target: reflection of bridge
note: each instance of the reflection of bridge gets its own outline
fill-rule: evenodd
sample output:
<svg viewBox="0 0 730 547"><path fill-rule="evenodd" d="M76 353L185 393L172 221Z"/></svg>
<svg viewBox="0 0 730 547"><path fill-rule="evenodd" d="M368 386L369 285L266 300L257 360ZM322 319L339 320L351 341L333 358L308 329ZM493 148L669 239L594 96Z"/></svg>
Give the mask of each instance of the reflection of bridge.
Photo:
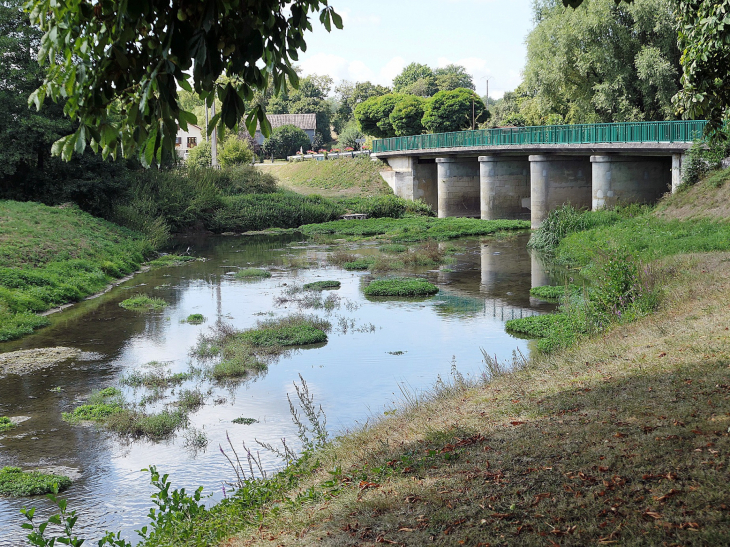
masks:
<svg viewBox="0 0 730 547"><path fill-rule="evenodd" d="M374 157L387 161L393 170L382 173L397 195L409 199L422 199L431 205L440 217L469 216L487 219L531 218L533 228L538 226L551 210L567 202L596 210L620 202L653 202L669 189L675 190L680 183L685 152L702 134L706 121L668 121L606 124L590 124L496 129L378 139L373 142Z"/></svg>
<svg viewBox="0 0 730 547"><path fill-rule="evenodd" d="M446 315L487 315L504 321L536 315L542 313L529 308L511 305L503 300L498 298L482 298L463 296L451 293L441 292L432 301L437 308L438 313Z"/></svg>

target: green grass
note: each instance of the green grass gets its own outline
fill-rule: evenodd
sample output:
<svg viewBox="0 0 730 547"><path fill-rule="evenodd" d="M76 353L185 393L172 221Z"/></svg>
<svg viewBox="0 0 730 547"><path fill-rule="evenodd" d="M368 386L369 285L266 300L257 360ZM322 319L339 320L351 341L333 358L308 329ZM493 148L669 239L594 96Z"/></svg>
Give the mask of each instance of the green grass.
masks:
<svg viewBox="0 0 730 547"><path fill-rule="evenodd" d="M141 294L137 294L119 303L119 306L126 309L136 311L159 311L165 308L168 304L162 299Z"/></svg>
<svg viewBox="0 0 730 547"><path fill-rule="evenodd" d="M359 157L355 158L341 158L325 161L308 161L294 162L271 168L271 172L276 174L287 186L300 186L310 188L326 190L341 190L353 188L359 188L369 191L379 191L385 193L391 191L380 175L383 165L379 162L373 162L367 157Z"/></svg>
<svg viewBox="0 0 730 547"><path fill-rule="evenodd" d="M260 322L256 328L245 331L238 335L239 339L255 348L300 346L327 342L327 335L325 331L330 328L330 324L326 321L300 315L296 315L283 318Z"/></svg>
<svg viewBox="0 0 730 547"><path fill-rule="evenodd" d="M16 424L10 420L10 418L4 416L0 416L0 433L6 432L13 429L18 426Z"/></svg>
<svg viewBox="0 0 730 547"><path fill-rule="evenodd" d="M257 268L247 268L239 270L235 273L235 279L260 279L267 278L271 277L271 273L265 270Z"/></svg>
<svg viewBox="0 0 730 547"><path fill-rule="evenodd" d="M133 388L138 388L142 387L150 389L155 389L166 388L179 385L192 377L190 373L173 373L159 366L155 366L151 371L134 371L121 378L120 383Z"/></svg>
<svg viewBox="0 0 730 547"><path fill-rule="evenodd" d="M113 387L110 387L94 392L89 397L87 403L77 407L71 412L62 414L63 419L68 422L74 424L85 421L104 422L109 417L113 415L124 411L124 401L119 389Z"/></svg>
<svg viewBox="0 0 730 547"><path fill-rule="evenodd" d="M370 283L364 290L365 296L396 296L405 297L434 295L439 291L438 287L422 279L414 278L391 278L387 279L376 280Z"/></svg>
<svg viewBox="0 0 730 547"><path fill-rule="evenodd" d="M556 302L558 301L567 294L572 294L579 290L580 288L574 285L570 285L566 286L562 285L556 286L544 286L534 287L530 289L530 295L549 302Z"/></svg>
<svg viewBox="0 0 730 547"><path fill-rule="evenodd" d="M166 254L159 257L149 262L150 265L154 267L160 267L179 266L199 259L191 256L183 255L170 254Z"/></svg>
<svg viewBox="0 0 730 547"><path fill-rule="evenodd" d="M103 425L108 429L122 435L134 438L147 438L153 440L167 439L180 429L186 427L189 423L187 414L184 409L171 410L164 410L158 413L149 414L124 408L124 411L110 415Z"/></svg>
<svg viewBox="0 0 730 547"><path fill-rule="evenodd" d="M205 395L197 388L191 390L187 389L180 391L177 399L175 403L181 410L188 412L195 411L205 404Z"/></svg>
<svg viewBox="0 0 730 547"><path fill-rule="evenodd" d="M387 244L379 246L379 250L384 253L403 253L408 251L408 246L401 244Z"/></svg>
<svg viewBox="0 0 730 547"><path fill-rule="evenodd" d="M204 323L206 320L205 316L201 314L191 314L183 321L186 322L186 323L196 325Z"/></svg>
<svg viewBox="0 0 730 547"><path fill-rule="evenodd" d="M333 280L325 280L304 284L303 286L303 290L318 291L329 289L339 289L341 286L341 282Z"/></svg>
<svg viewBox="0 0 730 547"><path fill-rule="evenodd" d="M369 219L358 221L338 221L302 226L301 231L309 237L334 237L352 239L376 238L389 240L393 242L417 242L432 239L440 241L469 236L481 236L490 235L500 231L529 229L530 223L526 221L510 220L486 220L462 218L451 218L407 217L402 219L382 218Z"/></svg>
<svg viewBox="0 0 730 547"><path fill-rule="evenodd" d="M66 489L71 485L71 481L68 477L64 476L34 472L25 472L16 467L5 467L0 470L0 496L5 496L18 497L39 495L51 493L56 487L59 492Z"/></svg>
<svg viewBox="0 0 730 547"><path fill-rule="evenodd" d="M687 221L659 219L651 215L643 216L624 220L609 227L600 227L568 235L561 242L557 251L557 257L562 262L584 266L610 249L623 249L645 262L676 254L730 250L730 223L707 220L695 220Z"/></svg>
<svg viewBox="0 0 730 547"><path fill-rule="evenodd" d="M139 234L91 216L75 207L51 207L40 204L0 200L0 317L0 342L19 338L49 323L47 319L34 314L66 303L78 301L105 288L110 281L135 271L153 251L152 246Z"/></svg>

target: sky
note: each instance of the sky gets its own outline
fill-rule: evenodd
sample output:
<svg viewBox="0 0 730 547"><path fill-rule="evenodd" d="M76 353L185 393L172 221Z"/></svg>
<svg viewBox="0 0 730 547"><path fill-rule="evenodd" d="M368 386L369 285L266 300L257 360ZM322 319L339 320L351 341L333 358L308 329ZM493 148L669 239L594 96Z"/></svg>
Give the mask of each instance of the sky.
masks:
<svg viewBox="0 0 730 547"><path fill-rule="evenodd" d="M485 95L488 78L490 98L499 98L519 85L525 61L525 37L532 28L532 0L330 0L330 5L343 17L344 29L328 33L318 20L313 21L313 32L306 34L307 51L300 55L298 64L304 75L330 75L337 83L343 80L364 81L390 86L394 77L413 61L436 68L452 63L463 65L471 75L480 95Z"/></svg>

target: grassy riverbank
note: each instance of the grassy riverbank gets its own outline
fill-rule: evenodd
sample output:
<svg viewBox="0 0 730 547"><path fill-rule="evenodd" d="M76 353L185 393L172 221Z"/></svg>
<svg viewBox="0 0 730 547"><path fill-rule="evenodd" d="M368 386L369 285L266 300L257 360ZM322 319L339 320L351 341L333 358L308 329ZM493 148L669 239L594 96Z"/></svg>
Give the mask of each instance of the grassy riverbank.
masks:
<svg viewBox="0 0 730 547"><path fill-rule="evenodd" d="M278 178L281 186L292 191L303 194L310 194L315 193L327 197L343 197L366 196L385 194L390 194L391 190L381 176L379 171L390 170L387 165L379 161L371 161L369 157L359 157L357 158L341 158L325 161L305 161L286 163L264 164L258 164L257 168L263 172L272 174Z"/></svg>
<svg viewBox="0 0 730 547"><path fill-rule="evenodd" d="M656 211L649 216L618 219L610 225L565 237L565 249L582 248L581 254L559 248L564 257L583 257L573 264L593 264L604 251L597 244L612 241L645 262L662 286L652 313L634 316L634 323L611 322L606 329L552 354L535 353L528 361L517 355L512 363L497 363L486 356L483 376L465 379L457 373L427 394L406 394L401 404L358 430L338 439L272 481L250 483L241 493L150 544L198 545L196 538L215 537L225 546L374 544L425 545L540 545L552 542L562 544L693 545L730 543L730 507L725 490L730 442L730 335L730 252L692 253L692 246L717 248L712 231L696 226L697 222L662 221ZM608 291L610 279L597 276L593 282ZM667 246L662 246L655 232L663 230ZM726 223L715 220L714 229L722 232ZM623 237L632 229L634 238Z"/></svg>
<svg viewBox="0 0 730 547"><path fill-rule="evenodd" d="M77 301L106 287L110 281L135 271L153 250L150 244L139 234L94 217L74 207L49 207L41 204L6 201L0 201L0 327L0 342L17 338L47 323L47 319L35 314L65 303Z"/></svg>

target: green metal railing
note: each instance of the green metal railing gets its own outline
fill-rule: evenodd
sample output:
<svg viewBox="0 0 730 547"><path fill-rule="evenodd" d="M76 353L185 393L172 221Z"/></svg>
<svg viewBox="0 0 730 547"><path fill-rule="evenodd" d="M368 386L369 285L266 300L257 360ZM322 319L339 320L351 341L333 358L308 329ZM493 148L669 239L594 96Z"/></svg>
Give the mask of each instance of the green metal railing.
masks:
<svg viewBox="0 0 730 547"><path fill-rule="evenodd" d="M691 142L702 137L705 126L707 122L703 120L685 121L640 122L562 125L487 129L434 134L427 134L374 140L372 152L376 153L447 148L553 144L560 145L614 143L660 143Z"/></svg>

